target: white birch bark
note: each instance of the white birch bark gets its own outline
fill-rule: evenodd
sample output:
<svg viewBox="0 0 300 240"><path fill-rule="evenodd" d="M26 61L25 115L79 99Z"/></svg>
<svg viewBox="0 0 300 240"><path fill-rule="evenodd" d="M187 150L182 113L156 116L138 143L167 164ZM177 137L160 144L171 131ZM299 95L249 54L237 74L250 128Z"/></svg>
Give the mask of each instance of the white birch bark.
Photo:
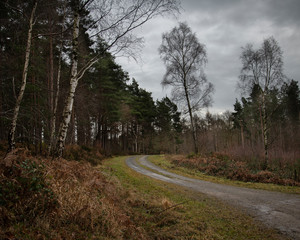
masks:
<svg viewBox="0 0 300 240"><path fill-rule="evenodd" d="M67 134L67 132L70 121L73 108L74 98L76 89L78 82L78 45L79 27L80 17L78 12L76 12L74 18L73 28L72 53L72 59L71 76L69 90L64 107L63 112L63 118L59 128L56 149L56 156L58 157L62 157L65 145L65 141Z"/></svg>
<svg viewBox="0 0 300 240"><path fill-rule="evenodd" d="M52 114L51 123L50 130L51 128L50 136L50 140L48 150L48 155L50 155L53 151L53 146L55 143L55 136L56 128L55 130L56 122L56 118L58 102L60 91L60 83L61 73L62 55L63 43L64 21L66 12L64 12L64 17L63 15L61 34L60 45L59 60L58 65L58 69L56 83L56 92L54 102L53 110Z"/></svg>
<svg viewBox="0 0 300 240"><path fill-rule="evenodd" d="M27 41L25 56L25 60L22 77L22 82L21 86L16 102L13 115L11 126L8 137L8 152L9 152L15 149L15 134L17 123L18 116L21 102L23 98L24 92L26 87L28 70L31 49L32 35L32 31L34 23L34 17L37 6L37 1L35 1L31 14L29 23L29 27Z"/></svg>

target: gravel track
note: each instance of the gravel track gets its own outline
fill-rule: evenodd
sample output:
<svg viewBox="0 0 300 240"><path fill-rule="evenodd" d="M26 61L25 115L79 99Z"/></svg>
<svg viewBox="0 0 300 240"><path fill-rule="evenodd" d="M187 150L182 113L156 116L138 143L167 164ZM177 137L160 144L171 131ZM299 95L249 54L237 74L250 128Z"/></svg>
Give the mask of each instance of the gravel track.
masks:
<svg viewBox="0 0 300 240"><path fill-rule="evenodd" d="M166 171L148 161L147 160L147 156L137 158L135 157L130 157L126 159L126 164L135 171L148 176L159 180L189 188L189 189L215 197L232 205L243 209L267 226L276 229L290 238L300 240L300 195L275 192L238 187L214 183L186 177ZM144 165L147 169L143 168Z"/></svg>

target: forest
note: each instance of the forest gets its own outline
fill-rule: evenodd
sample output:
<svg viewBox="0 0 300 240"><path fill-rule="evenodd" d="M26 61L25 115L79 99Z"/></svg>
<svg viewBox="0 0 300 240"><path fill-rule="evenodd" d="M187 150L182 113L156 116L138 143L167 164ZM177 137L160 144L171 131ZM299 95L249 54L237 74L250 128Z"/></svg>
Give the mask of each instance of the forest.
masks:
<svg viewBox="0 0 300 240"><path fill-rule="evenodd" d="M0 139L11 150L18 146L26 146L34 154L62 156L65 146L76 145L99 149L104 155L123 154L150 154L159 153L182 154L218 152L240 157L259 159L261 167L265 169L268 164L299 166L300 133L299 128L300 99L298 82L285 76L282 71L282 52L273 36L265 40L261 48L256 51L250 44L244 47L240 58L243 65L237 81L244 93L241 99L236 99L233 112L227 111L221 114L204 113L207 106L211 104L213 96L213 85L202 77L200 82L191 77L191 84L198 93L188 92L190 98L200 98L207 94L205 100L187 109L182 106L182 97L174 95L157 100L153 99L151 92L141 88L138 83L139 79L131 79L130 74L122 69L115 59L118 52L134 55L133 49L139 45L139 39L130 32L157 15L178 11L175 1L159 1L152 5L143 1L129 9L116 10L114 4L104 1L101 7L94 1L66 1L58 0L49 2L35 1L15 1L1 1L0 49L1 53L0 70ZM267 51L266 44L277 48L277 63L267 85L261 82L262 77L255 73L253 65L263 70L264 64L254 57L263 50ZM169 78L173 78L178 71L172 71L168 60L166 47L163 43L159 51L168 69L168 73L161 83L173 86ZM193 35L190 28L182 23L178 29ZM203 57L197 62L200 66L206 59L206 53L203 48L199 53ZM163 35L166 44L172 32L168 35ZM199 89L207 83L206 91Z"/></svg>
<svg viewBox="0 0 300 240"><path fill-rule="evenodd" d="M270 229L289 218L284 218L277 224L276 218L271 219L274 223L266 228L254 217L215 197L180 186L171 184L172 176L180 174L178 182L189 177L199 186L199 179L220 186L225 183L228 189L243 189L243 199L247 198L245 189L252 188L256 189L283 192L277 194L290 194L296 200L281 201L277 206L288 205L289 209L297 205L300 182L300 98L299 79L291 79L284 71L283 52L275 37L271 36L263 40L258 47L246 42L240 48L239 58L241 65L236 80L237 88L242 97L237 97L232 106L233 110L213 115L208 109L213 105L214 92L219 91L205 74L205 67L209 59L205 43L201 43L186 22L180 22L162 36L160 48L155 50L165 66L165 73L160 80L162 87L170 87L170 96L154 99L151 92L141 87L139 83L142 79L135 79L117 63L117 57L122 56L137 59L144 40L134 32L147 22L159 16L175 16L181 12L180 1L173 0L1 0L0 6L0 239L283 239L284 228ZM157 181L135 172L148 157L152 164L162 167L160 171L169 174L160 176L170 182ZM290 225L291 234L300 234L293 229L299 219L292 216L286 224ZM260 211L266 201L252 206L255 211ZM140 172L149 172L146 165ZM135 164L129 167L129 160Z"/></svg>

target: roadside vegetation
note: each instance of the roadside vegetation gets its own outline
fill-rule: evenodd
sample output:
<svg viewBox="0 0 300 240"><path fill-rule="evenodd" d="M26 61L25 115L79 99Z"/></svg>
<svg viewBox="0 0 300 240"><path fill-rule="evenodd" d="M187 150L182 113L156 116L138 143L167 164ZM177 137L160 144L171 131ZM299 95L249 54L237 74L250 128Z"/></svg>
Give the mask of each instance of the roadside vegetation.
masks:
<svg viewBox="0 0 300 240"><path fill-rule="evenodd" d="M27 150L19 148L12 152L2 161L0 169L0 239L145 239L146 233L135 220L131 206L127 203L126 191L118 187L117 183L106 178L99 169L84 161L70 161L63 159L59 161L38 157L32 157Z"/></svg>
<svg viewBox="0 0 300 240"><path fill-rule="evenodd" d="M255 222L253 218L239 211L228 206L217 200L198 193L194 193L178 186L166 183L143 176L128 168L125 163L126 156L105 160L103 166L101 166L110 178L117 179L126 190L136 199L142 200L144 204L140 204L135 207L136 213L142 213L144 217L140 222L147 232L151 232L150 239L282 239L282 237L273 231L265 228Z"/></svg>
<svg viewBox="0 0 300 240"><path fill-rule="evenodd" d="M76 146L66 151L73 160L62 159L58 161L48 158L32 156L26 148L18 148L7 155L0 165L0 239L280 239L281 236L276 234L273 230L264 229L255 223L252 218L214 199L209 198L204 195L189 192L182 188L157 181L143 176L126 167L125 162L126 157L119 157L103 160L97 151ZM85 160L89 159L93 165ZM3 151L0 156L5 156Z"/></svg>
<svg viewBox="0 0 300 240"><path fill-rule="evenodd" d="M160 155L150 156L148 159L155 164L166 170L186 176L193 177L203 180L219 183L250 188L277 191L288 193L295 193L300 194L300 182L294 180L289 178L285 178L276 171L258 170L251 169L247 164L247 162L235 160L225 155L219 154L212 154L208 155L190 155L186 156L180 155ZM283 168L280 172L284 172Z"/></svg>

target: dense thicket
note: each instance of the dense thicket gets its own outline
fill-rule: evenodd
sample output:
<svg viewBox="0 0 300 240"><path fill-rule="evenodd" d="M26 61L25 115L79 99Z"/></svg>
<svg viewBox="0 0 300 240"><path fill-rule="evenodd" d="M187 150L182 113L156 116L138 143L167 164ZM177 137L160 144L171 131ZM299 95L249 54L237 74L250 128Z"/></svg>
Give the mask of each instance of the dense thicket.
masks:
<svg viewBox="0 0 300 240"><path fill-rule="evenodd" d="M75 93L66 140L66 144L75 144L96 147L106 154L119 153L189 153L194 151L192 130L186 115L182 114L173 101L167 97L155 101L147 90L140 88L136 80L130 80L130 75L117 64L112 51L107 47L109 43L100 37L92 37L91 33L97 23L93 19L90 12L81 10L80 14L81 20L79 25L77 59L78 69L82 69L96 55L98 60L82 74ZM282 83L264 90L264 105L262 106L261 98L262 88L255 82L248 86L250 90L246 96L234 103L234 113L226 112L217 116L208 113L204 116L194 114L194 126L197 136L197 146L200 152L224 152L255 159L255 164L262 169L273 167L296 166L295 175L299 174L300 139L299 120L300 102L298 81L286 80ZM19 111L15 136L16 143L28 146L35 153L48 154L53 129L52 124L54 118L54 141L56 138L59 126L62 121L65 98L69 91L72 66L73 47L74 7L85 1L70 1L54 0L47 3L39 1L35 13L30 54L30 59L26 87ZM35 1L1 1L0 12L1 18L0 36L0 140L7 141L17 97L21 87L30 16ZM268 138L268 161L258 161L264 158L266 133ZM57 98L58 104L56 109L55 104ZM264 119L267 123L264 127Z"/></svg>

